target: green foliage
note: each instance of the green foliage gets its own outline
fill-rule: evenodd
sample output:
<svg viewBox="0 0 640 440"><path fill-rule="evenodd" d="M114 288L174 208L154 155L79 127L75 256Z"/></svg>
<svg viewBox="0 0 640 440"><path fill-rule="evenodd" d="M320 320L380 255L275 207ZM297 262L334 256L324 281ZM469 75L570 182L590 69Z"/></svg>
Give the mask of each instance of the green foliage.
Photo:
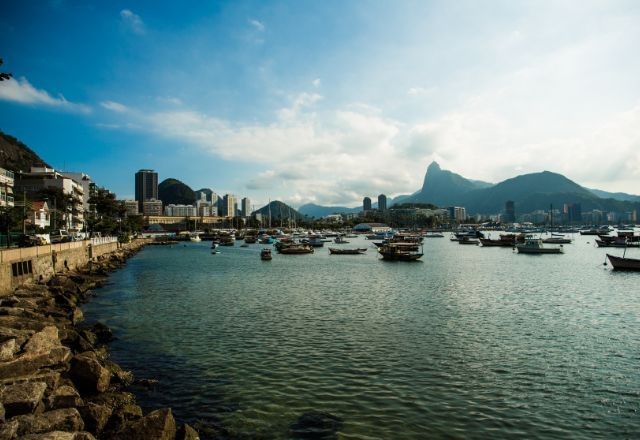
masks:
<svg viewBox="0 0 640 440"><path fill-rule="evenodd" d="M433 209L431 210L439 209L438 207L432 204L428 203L413 203L407 202L409 203L404 203L396 205L393 205L389 210L408 209L416 208L423 209Z"/></svg>
<svg viewBox="0 0 640 440"><path fill-rule="evenodd" d="M169 178L159 184L158 189L158 198L163 201L164 205L175 204L182 204L191 205L195 203L196 197L195 192L187 185L177 179Z"/></svg>

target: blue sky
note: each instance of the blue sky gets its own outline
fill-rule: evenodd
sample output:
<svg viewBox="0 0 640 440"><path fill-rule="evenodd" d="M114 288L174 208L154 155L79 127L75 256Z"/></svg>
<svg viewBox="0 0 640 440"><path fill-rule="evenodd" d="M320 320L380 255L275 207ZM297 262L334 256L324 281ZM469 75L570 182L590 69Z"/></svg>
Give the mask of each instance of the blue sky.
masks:
<svg viewBox="0 0 640 440"><path fill-rule="evenodd" d="M174 176L196 189L203 187L249 197L258 205L275 198L297 205L307 202L355 205L365 196L408 194L420 187L426 168L432 160L469 178L497 182L514 175L545 170L557 171L589 187L638 193L640 165L640 3L635 1L409 1L167 2L87 2L58 0L5 3L0 20L0 56L16 80L0 83L0 129L23 140L56 168L85 172L123 197L133 196L133 175L139 168L154 168L162 179Z"/></svg>

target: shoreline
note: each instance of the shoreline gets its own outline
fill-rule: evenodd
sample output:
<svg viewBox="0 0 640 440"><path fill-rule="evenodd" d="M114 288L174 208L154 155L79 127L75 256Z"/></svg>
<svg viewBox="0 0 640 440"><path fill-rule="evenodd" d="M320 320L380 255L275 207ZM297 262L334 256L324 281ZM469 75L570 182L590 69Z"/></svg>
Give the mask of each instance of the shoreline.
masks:
<svg viewBox="0 0 640 440"><path fill-rule="evenodd" d="M188 424L177 425L170 408L157 409L144 415L129 387L136 382L131 372L124 370L109 358L108 344L113 338L111 330L103 324L97 323L91 326L82 325L83 317L80 305L90 299L93 290L103 286L110 273L124 266L127 260L143 248L147 242L133 242L109 253L96 257L83 267L56 274L46 282L24 284L16 287L11 294L0 298L0 439L67 439L72 440L107 439L199 439L198 433ZM136 383L141 386L153 384L153 380L143 380Z"/></svg>

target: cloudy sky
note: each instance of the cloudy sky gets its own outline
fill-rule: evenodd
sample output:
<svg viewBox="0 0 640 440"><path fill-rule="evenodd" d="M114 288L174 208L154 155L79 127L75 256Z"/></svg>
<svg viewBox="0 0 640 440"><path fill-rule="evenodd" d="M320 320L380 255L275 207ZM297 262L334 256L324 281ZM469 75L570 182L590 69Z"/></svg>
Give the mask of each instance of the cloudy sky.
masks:
<svg viewBox="0 0 640 440"><path fill-rule="evenodd" d="M162 178L176 177L196 189L203 187L250 197L257 205L273 198L297 205L307 202L356 206L364 196L409 194L419 188L430 161L470 178L496 182L515 175L545 170L557 171L586 186L640 194L640 2L636 1L355 1L211 1L81 2L60 0L6 3L0 16L0 56L16 79L0 83L0 129L23 140L56 168L83 171L122 197L133 197L133 175L139 168L154 168Z"/></svg>

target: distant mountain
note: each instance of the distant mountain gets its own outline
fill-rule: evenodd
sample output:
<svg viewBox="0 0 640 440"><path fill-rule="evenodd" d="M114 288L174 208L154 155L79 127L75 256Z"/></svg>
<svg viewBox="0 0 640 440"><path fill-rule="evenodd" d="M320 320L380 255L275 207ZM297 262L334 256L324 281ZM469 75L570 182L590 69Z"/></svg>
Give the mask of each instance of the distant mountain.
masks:
<svg viewBox="0 0 640 440"><path fill-rule="evenodd" d="M640 196L621 192L616 192L614 193L596 189L589 189L591 192L601 198L608 198L616 200L623 201L640 202Z"/></svg>
<svg viewBox="0 0 640 440"><path fill-rule="evenodd" d="M26 145L16 138L1 131L0 132L0 167L13 171L29 171L32 166L42 166L51 167Z"/></svg>
<svg viewBox="0 0 640 440"><path fill-rule="evenodd" d="M465 194L471 191L476 190L489 188L493 185L486 182L470 180L450 171L441 169L437 162L433 161L428 167L424 179L422 189L407 198L402 200L402 203L431 203L440 206L450 205L452 201L462 200Z"/></svg>
<svg viewBox="0 0 640 440"><path fill-rule="evenodd" d="M158 196L165 206L171 204L194 204L196 199L195 192L187 185L177 179L169 178L161 182L158 186Z"/></svg>
<svg viewBox="0 0 640 440"><path fill-rule="evenodd" d="M558 204L570 202L585 202L597 197L586 189L562 175L547 171L527 174L508 179L488 188L474 190L468 192L458 199L461 205L466 207L470 213L494 213L503 211L506 200L511 200L516 203L518 212L528 212L538 209L548 209L550 203Z"/></svg>
<svg viewBox="0 0 640 440"><path fill-rule="evenodd" d="M537 210L547 210L552 203L556 208L561 209L565 203L580 203L583 211L597 209L605 211L627 212L640 208L640 197L622 193L613 193L585 188L562 175L548 171L527 174L508 179L497 184L467 179L453 172L441 169L435 161L428 166L422 189L411 195L396 197L393 203L431 203L440 207L455 206L464 206L469 214L493 214L503 212L506 201L514 201L517 213L531 212Z"/></svg>
<svg viewBox="0 0 640 440"><path fill-rule="evenodd" d="M353 213L361 211L363 207L357 207L351 208L339 206L323 206L309 203L299 207L298 210L302 215L304 215L315 218L321 218L333 214L342 214Z"/></svg>
<svg viewBox="0 0 640 440"><path fill-rule="evenodd" d="M263 219L268 219L270 215L272 220L289 219L296 220L305 219L305 215L299 212L285 203L276 200L271 202L263 207L253 212L252 214L258 213L262 214Z"/></svg>

